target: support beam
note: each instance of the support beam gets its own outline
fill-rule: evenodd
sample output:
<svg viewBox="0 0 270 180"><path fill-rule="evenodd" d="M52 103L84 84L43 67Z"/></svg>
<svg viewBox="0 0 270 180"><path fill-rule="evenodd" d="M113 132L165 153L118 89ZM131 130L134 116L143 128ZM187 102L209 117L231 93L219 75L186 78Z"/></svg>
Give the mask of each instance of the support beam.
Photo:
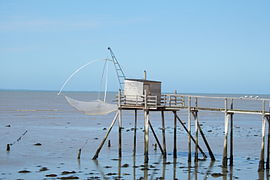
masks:
<svg viewBox="0 0 270 180"><path fill-rule="evenodd" d="M270 151L269 153L270 149L270 120L269 116L265 117L267 118L268 126L268 130L267 145L267 156L266 165L266 169L269 169L269 155Z"/></svg>
<svg viewBox="0 0 270 180"><path fill-rule="evenodd" d="M225 132L224 139L223 154L223 158L222 163L223 167L227 168L225 167L227 167L227 162L228 158L227 157L228 141L228 134L229 122L230 114L226 113L225 118Z"/></svg>
<svg viewBox="0 0 270 180"><path fill-rule="evenodd" d="M119 114L118 112L117 112L108 130L103 140L99 146L95 154L92 159L94 160L98 158L99 153L101 150L108 136L112 129L112 128L114 125L116 121Z"/></svg>
<svg viewBox="0 0 270 180"><path fill-rule="evenodd" d="M198 124L198 128L204 142L207 148L212 161L215 161L215 158L210 146L203 132L199 123Z"/></svg>
<svg viewBox="0 0 270 180"><path fill-rule="evenodd" d="M164 111L161 111L162 123L162 130L163 144L164 156L163 156L165 159L167 154L166 149L166 144L165 129L165 124Z"/></svg>
<svg viewBox="0 0 270 180"><path fill-rule="evenodd" d="M149 110L144 110L144 162L147 163L148 163L149 158L148 157L149 141Z"/></svg>
<svg viewBox="0 0 270 180"><path fill-rule="evenodd" d="M230 114L230 166L233 166L233 115L235 114L231 113ZM233 100L231 100L231 106L230 108L232 111L233 107Z"/></svg>
<svg viewBox="0 0 270 180"><path fill-rule="evenodd" d="M228 136L229 120L230 114L227 113L227 99L225 99L225 120L224 124L225 128L224 126L225 130L224 141L223 152L223 156L222 165L225 169L227 166L227 152L228 140Z"/></svg>
<svg viewBox="0 0 270 180"><path fill-rule="evenodd" d="M176 135L177 131L177 122L176 118L177 120L176 115L177 117L176 111L173 111L174 115L174 141L173 154L173 158L177 158L177 133Z"/></svg>
<svg viewBox="0 0 270 180"><path fill-rule="evenodd" d="M191 97L188 97L188 129L187 131L189 136L188 137L188 162L191 162L191 136L192 138L191 133ZM185 129L186 129L184 125L184 124L181 123ZM177 119L181 122L179 118Z"/></svg>
<svg viewBox="0 0 270 180"><path fill-rule="evenodd" d="M155 132L150 121L151 120L148 120L150 128L152 132L157 143L162 154L163 156L164 154L164 152L161 145Z"/></svg>
<svg viewBox="0 0 270 180"><path fill-rule="evenodd" d="M136 138L137 124L137 109L135 109L135 116L134 129L134 143L133 141L134 147L133 152L133 156L136 156Z"/></svg>
<svg viewBox="0 0 270 180"><path fill-rule="evenodd" d="M189 137L190 137L194 144L196 143L195 139L193 137L189 132L185 125L179 117L178 115L177 118L180 123L184 129L187 133ZM198 143L198 148L199 150L202 154L204 158L207 158L206 154L204 152L200 146L199 145Z"/></svg>
<svg viewBox="0 0 270 180"><path fill-rule="evenodd" d="M194 161L197 162L198 162L198 128L199 130L198 126L199 122L198 121L198 115L197 111L194 111L193 114L195 121L195 134L196 132L195 136L196 140L195 141L195 154Z"/></svg>
<svg viewBox="0 0 270 180"><path fill-rule="evenodd" d="M119 112L118 111L119 115L118 119L119 131L119 158L123 157L122 156L122 111L121 110L118 110Z"/></svg>
<svg viewBox="0 0 270 180"><path fill-rule="evenodd" d="M262 118L262 135L261 150L260 159L258 169L258 171L263 171L264 169L264 162L265 156L264 158L265 148L265 136L266 120L266 116L265 116L263 112ZM265 107L265 103L263 100L263 111L264 113Z"/></svg>

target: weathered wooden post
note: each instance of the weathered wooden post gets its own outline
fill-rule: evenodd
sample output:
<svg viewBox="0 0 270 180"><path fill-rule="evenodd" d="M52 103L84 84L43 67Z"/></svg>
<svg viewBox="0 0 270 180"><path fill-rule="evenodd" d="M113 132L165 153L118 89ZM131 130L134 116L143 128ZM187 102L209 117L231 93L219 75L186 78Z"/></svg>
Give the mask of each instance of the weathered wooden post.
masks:
<svg viewBox="0 0 270 180"><path fill-rule="evenodd" d="M189 133L188 140L188 162L191 162L191 135L190 137L191 131L191 98L189 95L188 100L188 135Z"/></svg>
<svg viewBox="0 0 270 180"><path fill-rule="evenodd" d="M263 99L262 112L262 136L261 151L259 164L258 171L263 171L264 169L264 157L265 149L264 151L265 147L265 128L266 124L265 109L265 102Z"/></svg>
<svg viewBox="0 0 270 180"><path fill-rule="evenodd" d="M145 93L144 104L145 105L144 112L144 162L147 163L148 163L149 158L148 157L149 141L149 111L147 105L147 93L148 93L146 89L144 92Z"/></svg>
<svg viewBox="0 0 270 180"><path fill-rule="evenodd" d="M134 129L134 145L133 156L136 156L136 138L137 124L137 109L135 109L135 116Z"/></svg>
<svg viewBox="0 0 270 180"><path fill-rule="evenodd" d="M235 114L231 113L230 114L230 166L233 166L233 115ZM231 99L231 105L230 109L233 110L233 99Z"/></svg>
<svg viewBox="0 0 270 180"><path fill-rule="evenodd" d="M199 142L198 134L199 136L198 132L199 128L198 127L199 123L198 118L198 110L196 109L193 113L195 120L195 128L196 136L195 151L195 156L194 161L197 162L198 162L198 140ZM195 106L198 107L198 100L196 96L195 101Z"/></svg>
<svg viewBox="0 0 270 180"><path fill-rule="evenodd" d="M118 107L119 105L118 110L118 115L119 113L118 117L119 133L119 156L121 159L122 155L122 117L121 102L121 89L119 89L118 98Z"/></svg>
<svg viewBox="0 0 270 180"><path fill-rule="evenodd" d="M173 154L173 158L177 158L177 122L176 115L177 117L176 112L177 111L173 111L174 117L174 141Z"/></svg>
<svg viewBox="0 0 270 180"><path fill-rule="evenodd" d="M162 132L163 142L163 146L164 154L163 156L165 159L167 154L166 149L166 144L165 129L165 124L164 111L161 111L162 123Z"/></svg>
<svg viewBox="0 0 270 180"><path fill-rule="evenodd" d="M225 111L224 109L225 115L225 123L224 121L225 128L224 143L223 151L223 155L222 166L226 168L227 166L227 152L228 140L228 136L229 120L229 116L230 116L227 112L227 98L225 98Z"/></svg>
<svg viewBox="0 0 270 180"><path fill-rule="evenodd" d="M270 149L270 121L269 116L266 116L268 124L268 130L267 145L267 156L266 165L266 169L269 169L269 155L270 151L269 153Z"/></svg>

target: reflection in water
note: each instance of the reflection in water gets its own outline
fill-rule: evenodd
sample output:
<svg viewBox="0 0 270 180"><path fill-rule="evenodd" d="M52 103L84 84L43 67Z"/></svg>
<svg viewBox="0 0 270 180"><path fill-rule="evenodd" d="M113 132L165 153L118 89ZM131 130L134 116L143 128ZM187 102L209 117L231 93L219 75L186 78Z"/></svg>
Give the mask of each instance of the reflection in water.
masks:
<svg viewBox="0 0 270 180"><path fill-rule="evenodd" d="M166 158L163 159L162 168L162 178L165 179L167 178L165 178L166 172Z"/></svg>
<svg viewBox="0 0 270 180"><path fill-rule="evenodd" d="M96 165L97 169L100 173L102 175L103 179L108 179L105 174L103 170L99 165L98 160L93 160L95 165Z"/></svg>
<svg viewBox="0 0 270 180"><path fill-rule="evenodd" d="M173 179L176 179L176 167L177 159L175 157L173 160Z"/></svg>
<svg viewBox="0 0 270 180"><path fill-rule="evenodd" d="M120 180L121 176L121 166L122 160L123 159L119 158L118 163L118 177Z"/></svg>
<svg viewBox="0 0 270 180"><path fill-rule="evenodd" d="M269 180L269 169L264 169L266 170L260 171L258 173L258 179L261 180L265 180L263 179ZM264 176L265 174L265 178Z"/></svg>
<svg viewBox="0 0 270 180"><path fill-rule="evenodd" d="M139 166L136 165L136 157L133 157L133 164L132 168L128 169L122 165L122 160L120 157L117 162L118 166L113 166L117 169L117 173L110 173L113 175L105 174L104 169L99 166L98 160L93 160L93 161L102 179L109 179L113 177L119 179L127 179L125 178L137 180L139 176L141 180L142 179L146 180L151 179L149 180L158 179L180 179L179 174L177 175L178 170L177 163L178 165L177 159L173 159L172 163L169 162L161 156L158 161L154 163L156 165L145 163ZM195 162L193 167L191 162L187 163L187 166L181 167L185 169L183 175L182 173L181 178L185 177L187 175L185 179L190 180L196 179L194 180L202 179L206 180L212 178L211 174L214 167L215 161L210 161L208 167L205 161L198 161L200 162ZM230 167L229 171L227 168L222 168L222 179L227 180L229 172L229 177L230 180L234 179L233 174L233 167ZM258 173L260 179L264 179L264 172ZM203 169L207 170L203 172L203 173L203 178L199 177L202 173L199 173L199 169L201 172ZM269 180L268 175L270 171L265 171L266 173L267 180ZM123 170L124 167L124 171L129 171L134 173L129 174L125 172L122 172ZM133 176L133 178L125 176L126 174ZM166 177L166 171L169 171L169 175L168 173ZM79 162L78 160L78 164L80 164Z"/></svg>
<svg viewBox="0 0 270 180"><path fill-rule="evenodd" d="M136 180L136 156L133 156L133 180Z"/></svg>
<svg viewBox="0 0 270 180"><path fill-rule="evenodd" d="M208 168L205 174L204 179L205 180L207 180L209 176L210 175L213 168L213 166L215 162L216 161L210 161L209 167Z"/></svg>
<svg viewBox="0 0 270 180"><path fill-rule="evenodd" d="M228 174L227 168L222 168L223 180L227 180L227 172Z"/></svg>

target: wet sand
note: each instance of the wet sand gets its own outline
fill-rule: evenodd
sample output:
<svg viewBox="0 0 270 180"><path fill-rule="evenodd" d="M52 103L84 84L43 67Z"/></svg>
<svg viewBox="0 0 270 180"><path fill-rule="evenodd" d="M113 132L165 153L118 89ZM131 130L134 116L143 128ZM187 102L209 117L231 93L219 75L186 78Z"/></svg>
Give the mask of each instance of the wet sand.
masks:
<svg viewBox="0 0 270 180"><path fill-rule="evenodd" d="M0 179L163 179L171 179L175 178L182 179L256 179L269 178L267 170L259 175L257 171L259 160L261 141L261 117L254 115L234 115L234 167L226 169L221 168L222 153L223 147L224 113L199 112L199 121L217 160L212 163L209 158L205 161L188 164L187 159L187 135L178 123L177 139L178 157L175 161L172 156L173 140L173 118L171 113L165 113L166 122L166 135L168 158L164 160L159 149L154 150L155 141L150 131L150 150L149 163L144 165L143 146L143 114L139 111L137 137L137 156L133 157L134 112L130 111L123 112L123 157L118 159L118 129L116 124L110 135L111 147L108 147L106 142L97 160L91 160L96 150L113 118L114 113L104 116L89 116L83 115L68 106L63 97L57 96L53 93L38 93L40 94L27 93L22 97L17 94L1 94L0 119ZM161 141L161 118L159 113L151 113L150 117L153 126ZM183 121L187 121L187 111L181 111L177 113ZM10 152L6 151L6 144L15 142L10 148ZM82 148L81 159L77 160L78 150ZM200 144L206 153L207 151L200 138ZM87 94L76 94L74 96L83 97ZM17 102L17 97L21 97L23 102ZM5 99L9 95L11 100ZM192 143L193 153L195 147ZM192 125L193 134L195 129ZM26 135L22 135L27 130ZM21 139L16 141L21 135ZM34 96L32 100L28 99Z"/></svg>

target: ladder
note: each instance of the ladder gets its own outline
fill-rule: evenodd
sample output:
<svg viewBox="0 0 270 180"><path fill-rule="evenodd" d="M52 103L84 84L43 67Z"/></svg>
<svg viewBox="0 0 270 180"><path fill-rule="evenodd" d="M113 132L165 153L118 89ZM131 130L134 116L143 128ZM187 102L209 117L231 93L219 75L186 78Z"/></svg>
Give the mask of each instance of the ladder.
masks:
<svg viewBox="0 0 270 180"><path fill-rule="evenodd" d="M121 91L123 91L124 79L125 81L126 77L120 65L113 52L111 48L109 46L108 49L110 52L112 59L116 72L120 87Z"/></svg>

